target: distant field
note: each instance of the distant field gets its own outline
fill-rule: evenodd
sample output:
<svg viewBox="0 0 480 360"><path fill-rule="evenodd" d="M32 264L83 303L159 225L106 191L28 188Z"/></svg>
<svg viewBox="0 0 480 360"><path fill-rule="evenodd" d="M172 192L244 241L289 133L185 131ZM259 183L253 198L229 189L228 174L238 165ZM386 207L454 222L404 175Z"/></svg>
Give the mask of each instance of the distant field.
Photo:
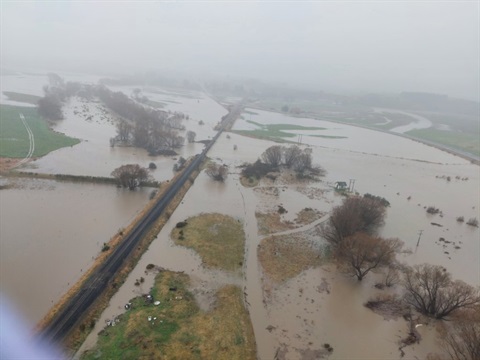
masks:
<svg viewBox="0 0 480 360"><path fill-rule="evenodd" d="M309 116L319 119L367 127L384 131L388 131L395 127L405 125L416 120L404 114L392 113L376 113L366 106L347 106L327 104L318 101L298 100L286 102L269 99L256 102L256 106L281 112L281 105L289 105L290 109L297 107L304 112L301 116ZM417 113L432 121L434 127L441 125L448 125L451 130L440 130L433 128L409 131L408 135L466 152L476 156L480 156L480 127L478 118L468 115L440 113L421 111L412 111L407 109L406 112ZM278 141L279 138L291 137L291 134L281 136L270 129L256 129L251 131L235 131L239 134ZM384 116L392 121L382 125L385 120Z"/></svg>
<svg viewBox="0 0 480 360"><path fill-rule="evenodd" d="M33 133L35 144L35 148L32 157L44 156L50 152L63 147L72 146L80 142L78 139L71 138L53 131L48 127L47 123L37 112L37 108L27 107L21 107L5 105L0 105L0 157L19 158L23 158L28 154L30 146L28 133L20 118L20 114L23 114L28 125Z"/></svg>
<svg viewBox="0 0 480 360"><path fill-rule="evenodd" d="M41 97L34 95L20 93L14 92L4 91L3 94L7 96L9 100L26 103L37 105L38 101Z"/></svg>
<svg viewBox="0 0 480 360"><path fill-rule="evenodd" d="M446 131L430 128L428 129L413 130L406 133L406 134L420 139L424 139L432 142L448 146L452 148L468 152L476 156L480 156L480 142L479 133L465 133L450 131Z"/></svg>
<svg viewBox="0 0 480 360"><path fill-rule="evenodd" d="M270 124L266 125L262 124L249 120L246 121L258 127L258 129L250 130L238 130L232 131L245 136L250 136L262 139L277 140L282 140L285 138L295 138L299 136L296 134L285 132L291 130L323 130L326 128L318 127L307 127L298 125L290 124Z"/></svg>

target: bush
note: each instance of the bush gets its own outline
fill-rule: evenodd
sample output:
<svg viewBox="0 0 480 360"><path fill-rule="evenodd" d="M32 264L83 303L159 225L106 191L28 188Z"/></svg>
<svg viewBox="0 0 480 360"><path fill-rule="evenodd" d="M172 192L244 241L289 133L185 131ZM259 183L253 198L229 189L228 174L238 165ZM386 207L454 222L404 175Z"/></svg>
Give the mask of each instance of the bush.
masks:
<svg viewBox="0 0 480 360"><path fill-rule="evenodd" d="M464 217L462 216L458 216L460 217L457 217L456 221L457 219L457 222L464 222Z"/></svg>
<svg viewBox="0 0 480 360"><path fill-rule="evenodd" d="M186 226L187 224L187 222L185 221L181 221L183 222L179 222L176 224L176 228L182 228Z"/></svg>
<svg viewBox="0 0 480 360"><path fill-rule="evenodd" d="M254 177L257 179L259 179L263 177L270 172L275 170L275 167L271 165L267 164L264 163L259 160L258 159L255 163L247 165L242 171L242 176L249 178Z"/></svg>
<svg viewBox="0 0 480 360"><path fill-rule="evenodd" d="M228 175L228 168L224 165L220 165L212 163L211 164L210 163L205 171L208 176L215 181L217 181L224 182Z"/></svg>
<svg viewBox="0 0 480 360"><path fill-rule="evenodd" d="M148 168L151 170L153 170L157 168L156 164L152 162L150 162Z"/></svg>
<svg viewBox="0 0 480 360"><path fill-rule="evenodd" d="M108 244L104 243L102 247L101 251L104 252L108 251L110 248L110 246Z"/></svg>
<svg viewBox="0 0 480 360"><path fill-rule="evenodd" d="M381 203L383 206L387 207L391 206L390 205L389 201L382 197L373 195L368 193L364 194L365 199L366 198L375 200Z"/></svg>
<svg viewBox="0 0 480 360"><path fill-rule="evenodd" d="M437 208L433 206L429 206L426 211L427 213L432 214L436 214L440 212L441 211Z"/></svg>
<svg viewBox="0 0 480 360"><path fill-rule="evenodd" d="M478 227L479 222L478 221L476 218L470 218L466 223L466 224L471 226Z"/></svg>

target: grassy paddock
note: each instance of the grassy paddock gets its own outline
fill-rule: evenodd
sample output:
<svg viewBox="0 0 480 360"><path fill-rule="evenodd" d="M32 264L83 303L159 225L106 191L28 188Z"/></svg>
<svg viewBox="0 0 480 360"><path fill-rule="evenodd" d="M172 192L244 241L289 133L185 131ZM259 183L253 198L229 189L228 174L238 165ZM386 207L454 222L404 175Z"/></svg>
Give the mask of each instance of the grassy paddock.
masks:
<svg viewBox="0 0 480 360"><path fill-rule="evenodd" d="M21 93L5 91L2 93L10 99L10 100L20 102L27 103L35 105L37 105L39 100L41 97L39 96Z"/></svg>
<svg viewBox="0 0 480 360"><path fill-rule="evenodd" d="M268 124L266 125L255 122L256 121L247 120L247 122L253 124L259 128L252 130L235 130L231 131L240 135L246 136L278 142L295 142L291 140L287 140L287 138L296 138L299 136L296 134L287 132L285 131L298 130L314 130L312 131L321 130L326 130L322 127L308 127L292 124ZM325 136L312 134L307 136L314 136L329 137Z"/></svg>
<svg viewBox="0 0 480 360"><path fill-rule="evenodd" d="M171 236L175 243L195 250L201 257L206 267L213 268L217 268L230 271L238 271L243 267L245 236L242 224L233 218L228 216L216 213L210 214L202 214L198 216L187 219L186 226L173 228Z"/></svg>
<svg viewBox="0 0 480 360"><path fill-rule="evenodd" d="M161 271L157 276L151 293L155 301L161 301L159 306L147 303L143 297L138 297L132 300L132 308L122 315L115 327L108 327L101 333L96 348L83 355L81 360L102 359L239 359L255 359L256 355L253 329L242 301L242 290L232 285L221 288L217 293L216 308L206 313L199 309L192 294L188 289L190 279L186 274L167 271ZM147 321L150 315L152 321Z"/></svg>
<svg viewBox="0 0 480 360"><path fill-rule="evenodd" d="M268 278L275 283L281 283L298 275L303 271L309 268L319 266L323 264L328 256L326 245L317 244L308 240L304 234L300 233L293 234L295 235L271 236L262 240L258 248L258 258L265 274Z"/></svg>
<svg viewBox="0 0 480 360"><path fill-rule="evenodd" d="M452 148L468 152L476 156L480 156L480 141L477 133L465 133L450 131L446 131L430 128L426 129L412 130L405 134L421 139L448 146Z"/></svg>
<svg viewBox="0 0 480 360"><path fill-rule="evenodd" d="M78 139L71 138L59 133L54 132L48 127L47 123L38 113L36 108L11 106L7 105L0 105L0 157L17 158L23 158L28 154L30 145L28 133L23 123L20 118L20 114L24 115L27 123L33 133L35 144L35 149L31 157L40 157L60 148L74 145L80 142Z"/></svg>

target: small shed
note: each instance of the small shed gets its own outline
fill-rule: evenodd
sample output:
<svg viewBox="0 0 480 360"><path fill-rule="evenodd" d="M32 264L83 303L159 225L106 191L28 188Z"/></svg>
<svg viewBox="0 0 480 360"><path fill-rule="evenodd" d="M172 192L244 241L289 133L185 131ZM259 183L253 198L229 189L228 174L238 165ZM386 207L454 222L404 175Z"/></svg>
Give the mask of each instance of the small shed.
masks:
<svg viewBox="0 0 480 360"><path fill-rule="evenodd" d="M335 189L338 190L343 190L347 189L348 186L346 182L342 181L339 181L335 183Z"/></svg>

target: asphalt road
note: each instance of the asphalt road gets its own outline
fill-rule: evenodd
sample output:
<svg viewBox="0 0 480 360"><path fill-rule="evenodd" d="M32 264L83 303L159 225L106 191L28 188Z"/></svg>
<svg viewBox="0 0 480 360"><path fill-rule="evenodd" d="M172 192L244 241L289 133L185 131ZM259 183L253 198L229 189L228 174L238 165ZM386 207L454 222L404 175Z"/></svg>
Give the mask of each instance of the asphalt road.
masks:
<svg viewBox="0 0 480 360"><path fill-rule="evenodd" d="M86 312L107 287L112 286L110 282L121 267L125 260L132 252L140 241L147 233L150 228L170 203L180 189L205 158L207 153L224 130L227 125L232 123L241 112L243 101L234 107L222 122L220 129L209 144L205 148L201 154L197 155L176 181L172 183L162 198L160 198L154 206L136 225L133 229L115 249L102 265L87 279L82 287L71 299L57 314L46 328L40 335L43 338L53 342L61 342L75 326L77 326Z"/></svg>

